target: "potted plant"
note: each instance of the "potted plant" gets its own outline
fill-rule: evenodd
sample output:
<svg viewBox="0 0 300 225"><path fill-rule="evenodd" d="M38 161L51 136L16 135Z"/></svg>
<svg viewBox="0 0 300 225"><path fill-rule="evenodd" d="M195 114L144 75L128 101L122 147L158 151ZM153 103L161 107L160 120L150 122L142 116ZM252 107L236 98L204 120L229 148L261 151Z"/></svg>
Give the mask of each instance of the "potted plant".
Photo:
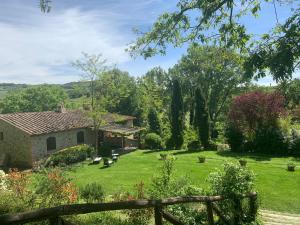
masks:
<svg viewBox="0 0 300 225"><path fill-rule="evenodd" d="M289 162L287 165L287 170L290 171L295 171L295 168L296 166L294 162Z"/></svg>
<svg viewBox="0 0 300 225"><path fill-rule="evenodd" d="M161 160L166 160L167 158L167 154L165 153L160 153Z"/></svg>
<svg viewBox="0 0 300 225"><path fill-rule="evenodd" d="M239 162L241 166L245 167L247 163L247 160L245 159L239 159Z"/></svg>
<svg viewBox="0 0 300 225"><path fill-rule="evenodd" d="M204 163L206 159L206 157L204 156L198 156L199 163Z"/></svg>

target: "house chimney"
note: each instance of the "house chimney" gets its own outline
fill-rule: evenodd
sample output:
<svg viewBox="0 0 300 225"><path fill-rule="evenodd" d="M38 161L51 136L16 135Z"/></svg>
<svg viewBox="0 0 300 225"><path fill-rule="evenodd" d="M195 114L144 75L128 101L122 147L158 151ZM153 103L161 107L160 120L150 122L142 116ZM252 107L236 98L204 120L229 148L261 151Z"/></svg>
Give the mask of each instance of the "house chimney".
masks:
<svg viewBox="0 0 300 225"><path fill-rule="evenodd" d="M63 103L62 103L58 105L56 111L58 113L66 113L67 112L66 108L65 108Z"/></svg>

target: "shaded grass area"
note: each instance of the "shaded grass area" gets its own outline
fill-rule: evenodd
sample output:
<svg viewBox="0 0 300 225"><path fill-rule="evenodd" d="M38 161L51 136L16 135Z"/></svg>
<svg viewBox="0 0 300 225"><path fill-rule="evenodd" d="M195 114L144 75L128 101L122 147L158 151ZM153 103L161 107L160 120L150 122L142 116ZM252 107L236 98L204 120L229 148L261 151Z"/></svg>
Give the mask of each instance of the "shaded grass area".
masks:
<svg viewBox="0 0 300 225"><path fill-rule="evenodd" d="M92 182L98 182L103 186L107 194L111 194L121 191L132 191L135 184L143 181L147 187L150 183L152 178L157 172L162 163L159 153L172 153L176 156L175 167L175 172L177 176L187 176L191 179L192 183L200 187L207 188L208 186L206 179L210 173L221 167L225 161L236 161L241 157L245 158L248 162L247 166L254 171L256 178L256 186L259 194L262 207L267 209L284 212L296 213L300 213L300 163L297 158L289 157L269 157L261 155L242 154L232 153L219 153L212 151L196 152L190 153L182 151L177 151L155 152L141 150L122 156L116 164L103 170L102 165L89 165L89 161L74 166L67 173L79 187ZM285 167L290 160L295 160L297 167L295 172L288 172ZM206 162L202 164L198 162L197 155L202 155L206 157Z"/></svg>

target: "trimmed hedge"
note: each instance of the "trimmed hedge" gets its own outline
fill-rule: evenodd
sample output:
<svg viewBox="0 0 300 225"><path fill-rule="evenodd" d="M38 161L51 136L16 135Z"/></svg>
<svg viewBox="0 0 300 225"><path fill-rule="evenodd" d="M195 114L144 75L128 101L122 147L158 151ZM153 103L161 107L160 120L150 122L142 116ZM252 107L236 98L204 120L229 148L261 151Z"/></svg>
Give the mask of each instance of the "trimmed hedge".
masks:
<svg viewBox="0 0 300 225"><path fill-rule="evenodd" d="M86 145L80 145L72 147L66 148L52 154L46 161L45 166L50 166L67 165L79 162L86 160L87 157L91 157L96 154L95 153L95 149L93 147Z"/></svg>
<svg viewBox="0 0 300 225"><path fill-rule="evenodd" d="M155 133L148 133L145 137L145 147L153 150L154 149L161 149L162 147L162 140L160 136Z"/></svg>

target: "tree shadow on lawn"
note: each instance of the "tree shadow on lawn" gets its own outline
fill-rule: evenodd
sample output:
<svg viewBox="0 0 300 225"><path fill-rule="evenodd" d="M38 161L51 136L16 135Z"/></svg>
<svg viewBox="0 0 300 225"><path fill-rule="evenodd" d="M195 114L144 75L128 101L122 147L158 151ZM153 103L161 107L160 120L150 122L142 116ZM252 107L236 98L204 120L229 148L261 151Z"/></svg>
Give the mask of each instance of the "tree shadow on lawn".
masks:
<svg viewBox="0 0 300 225"><path fill-rule="evenodd" d="M204 151L200 150L188 150L182 151L184 150L178 150L178 152L174 152L173 155L180 155L185 154L200 153ZM210 150L205 150L208 151Z"/></svg>
<svg viewBox="0 0 300 225"><path fill-rule="evenodd" d="M252 159L256 161L271 161L272 156L268 155L253 153L242 153L227 151L221 151L217 152L217 155L224 157L241 158L248 158Z"/></svg>
<svg viewBox="0 0 300 225"><path fill-rule="evenodd" d="M283 155L276 154L272 155L267 154L253 153L250 152L242 153L227 151L220 151L222 152L217 152L218 155L225 157L242 158L248 158L253 159L257 161L271 161L272 158L279 158L294 157L295 162L296 161L300 161L300 157L295 155Z"/></svg>

